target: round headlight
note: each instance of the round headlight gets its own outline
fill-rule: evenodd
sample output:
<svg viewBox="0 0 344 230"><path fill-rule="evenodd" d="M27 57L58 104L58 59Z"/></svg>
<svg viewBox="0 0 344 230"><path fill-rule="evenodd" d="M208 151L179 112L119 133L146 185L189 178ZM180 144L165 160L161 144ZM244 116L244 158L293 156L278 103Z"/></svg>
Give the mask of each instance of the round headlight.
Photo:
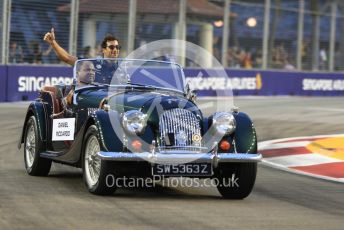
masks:
<svg viewBox="0 0 344 230"><path fill-rule="evenodd" d="M215 130L218 134L223 135L230 134L234 132L236 128L236 122L234 117L231 113L225 112L218 112L213 115L213 126Z"/></svg>
<svg viewBox="0 0 344 230"><path fill-rule="evenodd" d="M132 110L124 113L122 120L122 124L125 130L132 134L138 134L143 133L147 123L146 119L147 115L137 110Z"/></svg>

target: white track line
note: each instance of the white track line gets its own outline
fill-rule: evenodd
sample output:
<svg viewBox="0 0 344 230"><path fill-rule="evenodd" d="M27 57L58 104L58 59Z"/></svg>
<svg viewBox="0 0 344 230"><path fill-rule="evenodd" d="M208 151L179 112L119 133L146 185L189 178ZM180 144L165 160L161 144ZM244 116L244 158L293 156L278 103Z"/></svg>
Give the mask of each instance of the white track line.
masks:
<svg viewBox="0 0 344 230"><path fill-rule="evenodd" d="M292 155L276 157L271 157L265 160L274 164L278 164L287 167L307 166L321 164L339 162L343 162L343 161L333 158L314 153L310 153L312 154L306 154Z"/></svg>

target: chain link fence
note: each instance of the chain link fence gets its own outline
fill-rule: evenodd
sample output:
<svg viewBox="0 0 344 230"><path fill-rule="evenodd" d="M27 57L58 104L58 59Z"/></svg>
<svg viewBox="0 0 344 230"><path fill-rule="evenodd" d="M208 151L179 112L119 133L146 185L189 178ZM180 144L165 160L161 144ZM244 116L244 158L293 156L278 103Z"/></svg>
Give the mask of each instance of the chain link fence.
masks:
<svg viewBox="0 0 344 230"><path fill-rule="evenodd" d="M343 13L344 7L342 1L328 0L263 0L259 1L249 0L117 0L57 0L53 1L33 0L4 0L0 2L1 22L0 39L1 63L6 64L61 64L54 52L47 43L43 41L44 34L54 28L57 42L71 53L84 58L101 55L101 49L100 45L104 37L109 34L115 35L119 40L122 46L121 57L125 57L133 50L149 42L164 39L183 39L201 46L208 50L223 64L231 68L244 68L328 71L343 71L344 39ZM192 60L186 60L184 66L193 66ZM73 23L76 23L77 33L73 34ZM228 17L224 17L226 2ZM9 4L10 13L5 9ZM10 26L6 31L6 22ZM181 5L184 1L185 6Z"/></svg>

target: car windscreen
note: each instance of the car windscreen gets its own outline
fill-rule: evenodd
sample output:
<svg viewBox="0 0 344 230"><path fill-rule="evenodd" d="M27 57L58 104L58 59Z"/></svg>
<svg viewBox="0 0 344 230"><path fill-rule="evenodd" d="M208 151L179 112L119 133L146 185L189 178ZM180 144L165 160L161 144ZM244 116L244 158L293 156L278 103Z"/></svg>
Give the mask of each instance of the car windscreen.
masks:
<svg viewBox="0 0 344 230"><path fill-rule="evenodd" d="M111 85L137 85L151 87L167 88L183 92L185 88L185 78L182 69L178 64L169 62L150 60L109 59L82 59L77 61L74 70L74 77L78 87L82 87L90 85L106 84Z"/></svg>

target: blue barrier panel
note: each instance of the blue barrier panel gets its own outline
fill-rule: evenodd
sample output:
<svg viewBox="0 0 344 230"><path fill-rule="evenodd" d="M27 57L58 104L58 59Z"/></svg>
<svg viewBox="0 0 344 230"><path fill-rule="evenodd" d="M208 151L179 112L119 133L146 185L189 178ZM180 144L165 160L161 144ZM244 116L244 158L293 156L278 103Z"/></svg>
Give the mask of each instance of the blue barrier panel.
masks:
<svg viewBox="0 0 344 230"><path fill-rule="evenodd" d="M198 90L198 96L215 96L224 91L232 90L234 95L290 95L313 96L344 96L344 74L340 73L321 73L285 71L272 71L250 70L240 70L226 69L227 76L221 77L211 74L211 72L198 69L185 69L185 75L192 89Z"/></svg>
<svg viewBox="0 0 344 230"><path fill-rule="evenodd" d="M59 67L37 66L8 66L8 71L7 94L7 101L11 101L32 100L38 97L38 91L45 85L50 85L62 83L69 84L72 82L72 67Z"/></svg>
<svg viewBox="0 0 344 230"><path fill-rule="evenodd" d="M0 66L0 102L2 102L6 100L6 92L7 88L6 90L7 82L7 67L5 66Z"/></svg>
<svg viewBox="0 0 344 230"><path fill-rule="evenodd" d="M231 88L234 95L262 95L266 96L273 95L289 95L312 96L344 96L344 73L325 73L274 71L244 70L226 69L227 76L219 77L215 69L202 70L194 68L186 68L185 73L191 89L197 89L199 96L222 96L231 95ZM14 101L27 100L32 100L37 97L37 93L43 85L51 85L63 82L67 84L71 84L72 68L70 67L28 66L0 66L0 72L1 82L5 83L0 85L1 89L0 100ZM5 92L8 92L5 99Z"/></svg>

